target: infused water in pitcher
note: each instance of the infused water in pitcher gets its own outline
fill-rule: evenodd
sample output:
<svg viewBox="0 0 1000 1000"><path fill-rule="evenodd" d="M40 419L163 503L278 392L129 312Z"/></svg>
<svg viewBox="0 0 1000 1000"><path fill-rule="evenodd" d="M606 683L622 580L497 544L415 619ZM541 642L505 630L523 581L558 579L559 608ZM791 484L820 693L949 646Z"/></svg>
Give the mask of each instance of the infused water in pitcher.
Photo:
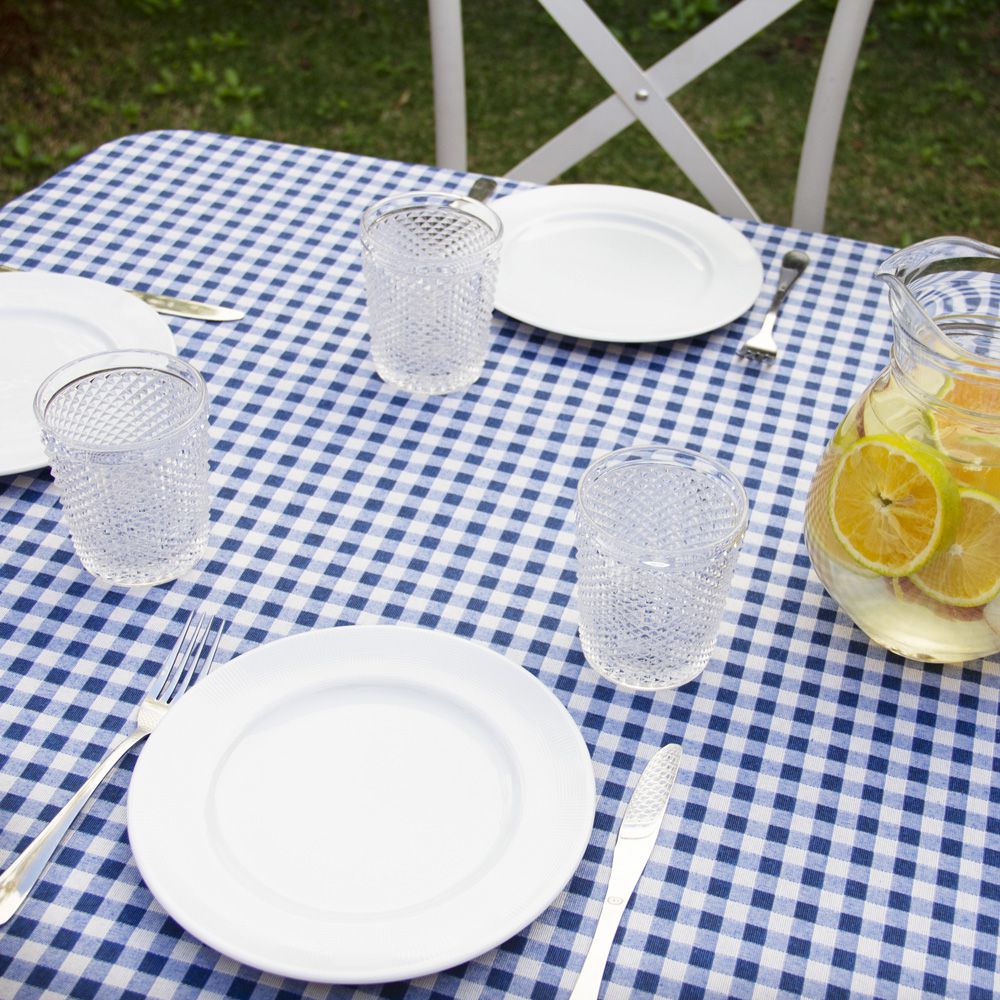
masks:
<svg viewBox="0 0 1000 1000"><path fill-rule="evenodd" d="M805 537L814 568L827 589L845 611L874 641L904 656L927 662L964 662L1000 651L1000 249L965 238L942 236L899 251L886 260L877 274L887 283L894 333L890 364L854 402L829 443L812 482L806 508Z"/></svg>

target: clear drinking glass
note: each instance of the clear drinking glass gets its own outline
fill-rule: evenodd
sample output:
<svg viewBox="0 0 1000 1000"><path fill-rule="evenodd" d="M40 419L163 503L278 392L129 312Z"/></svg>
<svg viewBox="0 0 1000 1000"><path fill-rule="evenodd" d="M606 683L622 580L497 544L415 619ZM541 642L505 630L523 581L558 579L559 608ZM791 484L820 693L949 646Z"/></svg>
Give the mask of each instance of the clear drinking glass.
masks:
<svg viewBox="0 0 1000 1000"><path fill-rule="evenodd" d="M468 387L479 378L488 353L490 325L498 270L502 227L499 217L482 202L444 192L418 192L392 196L366 208L361 221L362 258L366 284L372 356L377 372L385 382L418 395L442 394Z"/></svg>
<svg viewBox="0 0 1000 1000"><path fill-rule="evenodd" d="M677 687L695 678L705 668L712 651L748 518L748 502L741 483L723 466L697 453L657 445L626 448L610 453L593 463L580 480L576 508L579 626L584 655L596 671L617 684L634 689L661 689Z"/></svg>
<svg viewBox="0 0 1000 1000"><path fill-rule="evenodd" d="M81 563L95 576L116 585L151 585L176 578L198 561L207 541L209 525L207 390L202 377L189 363L169 355L142 349L105 352L74 360L51 374L37 390L34 407L68 527Z"/></svg>

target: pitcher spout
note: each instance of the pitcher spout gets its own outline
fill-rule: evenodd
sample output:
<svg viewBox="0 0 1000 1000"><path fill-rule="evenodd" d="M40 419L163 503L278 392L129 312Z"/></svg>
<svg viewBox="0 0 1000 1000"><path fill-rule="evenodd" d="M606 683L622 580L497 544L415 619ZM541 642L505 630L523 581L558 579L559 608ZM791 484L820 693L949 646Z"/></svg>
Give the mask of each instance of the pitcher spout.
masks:
<svg viewBox="0 0 1000 1000"><path fill-rule="evenodd" d="M886 283L895 333L894 350L949 369L960 376L967 369L993 368L1000 363L1000 300L997 276L1000 272L1000 249L963 236L944 236L923 241L895 252L885 260L875 274Z"/></svg>

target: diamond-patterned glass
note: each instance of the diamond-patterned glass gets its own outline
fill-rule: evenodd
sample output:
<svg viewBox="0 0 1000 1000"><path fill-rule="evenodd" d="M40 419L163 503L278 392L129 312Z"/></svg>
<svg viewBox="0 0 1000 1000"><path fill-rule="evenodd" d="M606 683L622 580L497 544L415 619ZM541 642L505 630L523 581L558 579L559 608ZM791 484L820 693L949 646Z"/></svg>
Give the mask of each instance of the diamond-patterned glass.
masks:
<svg viewBox="0 0 1000 1000"><path fill-rule="evenodd" d="M164 582L180 575L197 561L207 542L209 523L207 398L203 381L195 370L180 360L147 352L116 352L71 363L50 376L39 392L38 409L43 425L43 438L66 521L78 555L84 566L100 579L126 586Z"/></svg>
<svg viewBox="0 0 1000 1000"><path fill-rule="evenodd" d="M362 240L372 355L376 370L386 382L419 395L442 394L467 387L479 379L489 348L489 334L499 261L501 223L486 206L442 194L422 193L391 198L367 211L363 217Z"/></svg>
<svg viewBox="0 0 1000 1000"><path fill-rule="evenodd" d="M746 498L738 482L725 470L696 455L665 448L633 448L614 453L594 463L581 482L577 506L578 595L581 645L588 660L599 673L626 687L648 689L675 687L692 679L703 670L711 654L747 518Z"/></svg>

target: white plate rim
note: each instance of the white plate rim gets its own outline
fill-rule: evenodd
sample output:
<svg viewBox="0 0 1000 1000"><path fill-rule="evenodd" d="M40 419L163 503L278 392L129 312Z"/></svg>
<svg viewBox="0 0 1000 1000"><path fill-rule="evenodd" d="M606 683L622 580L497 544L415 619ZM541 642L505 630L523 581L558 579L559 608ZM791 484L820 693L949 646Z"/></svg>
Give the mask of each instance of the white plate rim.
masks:
<svg viewBox="0 0 1000 1000"><path fill-rule="evenodd" d="M670 341L713 332L743 315L753 305L763 285L764 273L760 258L750 241L729 222L704 208L666 194L617 185L597 184L558 184L525 189L490 202L504 224L504 238L495 307L512 318L555 333L612 343L645 343ZM588 320L567 320L557 317L558 303L538 307L510 275L510 262L517 251L518 240L528 225L537 226L568 211L603 210L636 216L686 232L717 266L727 267L726 287L703 296L703 312L696 321L672 325L669 312L636 333L622 333L629 325L624 321L611 327L595 325ZM533 272L533 278L544 282L544 269Z"/></svg>
<svg viewBox="0 0 1000 1000"><path fill-rule="evenodd" d="M39 271L20 271L0 273L0 324L7 339L17 333L3 317L16 310L49 313L90 328L99 328L111 344L103 349L142 348L177 355L177 349L170 326L154 309L136 297L115 286L79 276ZM18 415L16 427L0 438L0 477L46 468L49 463L36 428L33 441L27 442L28 427L37 428L32 411ZM39 354L47 348L44 339L30 344L31 354ZM66 356L52 362L49 371L72 359ZM87 344L77 356L94 353L93 344Z"/></svg>
<svg viewBox="0 0 1000 1000"><path fill-rule="evenodd" d="M130 784L127 809L129 838L140 874L165 910L192 935L230 957L267 972L322 983L360 985L403 980L440 971L482 955L531 924L562 892L577 869L591 837L596 807L596 788L592 760L580 731L559 699L531 673L487 646L450 634L406 625L356 625L313 630L273 640L237 657L194 686L155 730L142 753ZM531 699L562 731L553 735L568 748L561 766L573 765L570 773L558 772L571 791L576 783L575 828L572 841L548 846L547 884L536 886L517 916L450 949L446 947L419 962L385 968L362 964L349 967L328 956L314 956L310 962L280 956L247 952L229 930L209 926L191 908L191 900L179 898L170 885L169 865L155 851L155 839L149 836L161 820L152 804L164 809L164 766L169 758L176 762L179 745L191 734L191 719L213 706L240 673L254 682L247 671L273 671L282 661L295 660L287 670L294 687L294 669L316 655L331 656L358 642L391 651L402 644L411 652L421 643L440 657L451 651L468 665L470 658L517 689L519 698Z"/></svg>

